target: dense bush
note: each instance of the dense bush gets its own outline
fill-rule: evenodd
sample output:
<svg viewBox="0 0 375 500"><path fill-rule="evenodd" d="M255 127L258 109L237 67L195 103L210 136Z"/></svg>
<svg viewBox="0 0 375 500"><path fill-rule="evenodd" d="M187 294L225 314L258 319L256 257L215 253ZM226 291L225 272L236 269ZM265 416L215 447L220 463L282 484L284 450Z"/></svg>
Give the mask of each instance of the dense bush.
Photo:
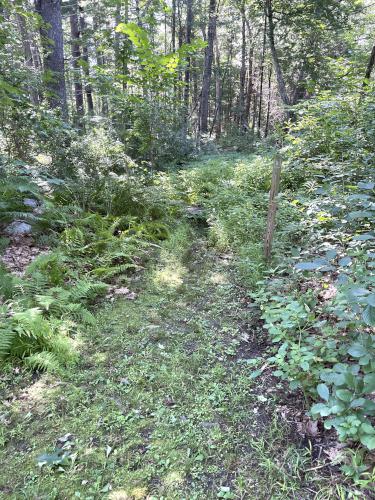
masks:
<svg viewBox="0 0 375 500"><path fill-rule="evenodd" d="M290 128L284 151L286 162L283 184L285 192L293 190L294 204L300 211L305 238L296 245L292 245L283 260L279 259L280 273L269 277L253 296L261 308L266 327L275 346L269 361L275 368L274 374L291 383L290 388L303 390L311 417L323 419L326 429L335 428L340 440L349 443L360 442L366 449L375 450L375 404L373 400L375 385L374 345L375 334L374 258L375 186L372 164L375 150L373 141L374 121L368 110L373 108L373 95L371 93L359 100L357 95L336 96L324 94L301 107L299 120ZM364 464L362 472L368 470Z"/></svg>

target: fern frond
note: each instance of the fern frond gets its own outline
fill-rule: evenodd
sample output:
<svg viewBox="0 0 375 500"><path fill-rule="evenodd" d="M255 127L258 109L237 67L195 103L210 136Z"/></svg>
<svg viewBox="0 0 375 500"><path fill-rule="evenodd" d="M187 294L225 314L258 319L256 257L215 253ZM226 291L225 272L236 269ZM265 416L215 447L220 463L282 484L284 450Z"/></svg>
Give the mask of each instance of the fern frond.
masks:
<svg viewBox="0 0 375 500"><path fill-rule="evenodd" d="M32 370L41 371L55 372L59 370L59 362L55 354L51 352L45 351L40 351L42 352L35 353L25 358L24 357L24 361L25 365L32 369Z"/></svg>
<svg viewBox="0 0 375 500"><path fill-rule="evenodd" d="M6 328L1 328L0 331L0 358L4 358L8 356L10 353L12 345L14 342L17 336L16 331L15 333L12 329Z"/></svg>

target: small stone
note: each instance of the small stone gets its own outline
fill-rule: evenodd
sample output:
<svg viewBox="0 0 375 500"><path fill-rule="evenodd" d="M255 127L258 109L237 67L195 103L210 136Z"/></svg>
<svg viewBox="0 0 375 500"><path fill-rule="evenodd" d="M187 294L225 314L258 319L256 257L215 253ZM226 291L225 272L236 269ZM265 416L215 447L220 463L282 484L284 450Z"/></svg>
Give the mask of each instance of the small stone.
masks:
<svg viewBox="0 0 375 500"><path fill-rule="evenodd" d="M38 200L30 198L26 198L23 200L23 204L28 207L33 208L33 209L38 207L39 205L39 204Z"/></svg>
<svg viewBox="0 0 375 500"><path fill-rule="evenodd" d="M26 235L31 233L32 229L31 225L23 221L13 221L5 230L5 232L10 235Z"/></svg>

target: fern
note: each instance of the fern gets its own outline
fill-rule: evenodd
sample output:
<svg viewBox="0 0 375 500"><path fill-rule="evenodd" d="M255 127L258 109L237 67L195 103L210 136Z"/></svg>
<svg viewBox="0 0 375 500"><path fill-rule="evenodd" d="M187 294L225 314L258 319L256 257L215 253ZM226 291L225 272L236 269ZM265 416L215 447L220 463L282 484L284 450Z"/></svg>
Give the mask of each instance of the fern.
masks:
<svg viewBox="0 0 375 500"><path fill-rule="evenodd" d="M32 369L32 370L41 371L55 372L59 370L60 366L59 361L55 354L51 352L45 351L40 351L42 352L35 353L27 357L23 360L26 366Z"/></svg>
<svg viewBox="0 0 375 500"><path fill-rule="evenodd" d="M10 354L12 345L14 342L17 336L16 332L8 328L1 328L0 331L0 358L4 358Z"/></svg>
<svg viewBox="0 0 375 500"><path fill-rule="evenodd" d="M64 311L68 316L73 318L77 323L82 323L91 325L95 325L96 321L94 316L89 310L85 308L81 305L76 303L71 303L64 306Z"/></svg>

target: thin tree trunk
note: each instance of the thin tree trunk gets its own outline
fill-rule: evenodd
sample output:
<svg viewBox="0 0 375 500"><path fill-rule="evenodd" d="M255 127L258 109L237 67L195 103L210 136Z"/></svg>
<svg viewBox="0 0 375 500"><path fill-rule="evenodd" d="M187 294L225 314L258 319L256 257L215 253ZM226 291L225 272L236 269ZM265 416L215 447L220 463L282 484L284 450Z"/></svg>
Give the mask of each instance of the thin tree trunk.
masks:
<svg viewBox="0 0 375 500"><path fill-rule="evenodd" d="M248 79L247 86L246 99L244 117L244 122L248 125L250 118L251 103L252 99L254 86L253 81L253 65L254 49L255 48L251 47L249 52L248 73Z"/></svg>
<svg viewBox="0 0 375 500"><path fill-rule="evenodd" d="M238 122L241 127L244 123L245 107L245 94L246 72L246 29L245 8L245 4L241 5L242 27L242 33L241 56L241 63L240 80L239 99Z"/></svg>
<svg viewBox="0 0 375 500"><path fill-rule="evenodd" d="M172 8L171 27L171 40L172 52L175 52L176 50L176 0L172 0Z"/></svg>
<svg viewBox="0 0 375 500"><path fill-rule="evenodd" d="M222 129L222 79L221 68L220 55L219 44L216 36L215 50L216 68L216 101L215 124L215 128L216 138L219 139L221 135Z"/></svg>
<svg viewBox="0 0 375 500"><path fill-rule="evenodd" d="M100 105L101 103L100 110L101 114L105 116L108 115L108 101L107 96L103 94L102 90L99 86L100 96ZM104 67L105 65L105 60L103 55L100 49L96 43L95 48L96 62L98 67ZM96 17L94 17L94 30L97 30L100 26L101 24L101 20Z"/></svg>
<svg viewBox="0 0 375 500"><path fill-rule="evenodd" d="M369 60L367 68L365 74L365 78L363 83L363 87L366 88L368 85L369 81L371 77L372 72L375 65L375 44L374 44Z"/></svg>
<svg viewBox="0 0 375 500"><path fill-rule="evenodd" d="M261 61L260 73L260 77L259 100L258 123L258 134L260 137L261 131L262 110L263 98L263 91L264 69L265 55L266 45L266 41L267 21L267 17L268 16L264 15L264 24L263 41Z"/></svg>
<svg viewBox="0 0 375 500"><path fill-rule="evenodd" d="M280 62L277 52L275 42L275 30L273 8L272 4L272 0L266 0L266 14L268 21L268 37L271 53L277 81L279 94L285 107L288 107L290 104L290 100L287 93L285 81ZM287 116L289 116L289 112L287 111Z"/></svg>
<svg viewBox="0 0 375 500"><path fill-rule="evenodd" d="M209 97L212 72L213 51L213 47L216 34L216 26L217 18L216 5L216 0L210 0L209 7L208 36L207 34L207 46L205 52L204 72L203 76L200 115L200 132L204 133L208 132Z"/></svg>
<svg viewBox="0 0 375 500"><path fill-rule="evenodd" d="M264 137L267 137L269 132L270 114L271 106L272 86L272 66L269 67L268 78L268 95L267 112L265 129L264 133Z"/></svg>
<svg viewBox="0 0 375 500"><path fill-rule="evenodd" d="M71 42L72 63L75 101L76 111L77 115L82 116L84 115L84 111L83 88L81 76L81 64L80 66L81 53L80 42L81 44L80 36L79 17L78 19L77 5L74 5L74 10L70 16Z"/></svg>
<svg viewBox="0 0 375 500"><path fill-rule="evenodd" d="M191 59L189 56L186 63L185 77L184 94L185 117L186 121L189 114L190 94L191 65ZM191 43L192 32L193 22L193 0L187 0L186 28L186 43L189 44Z"/></svg>
<svg viewBox="0 0 375 500"><path fill-rule="evenodd" d="M21 36L23 49L24 53L25 63L31 72L34 72L37 67L35 66L30 37L25 21L25 18L21 15L17 13L17 21L19 29ZM39 97L37 89L33 85L29 85L29 90L31 101L34 105L39 105Z"/></svg>
<svg viewBox="0 0 375 500"><path fill-rule="evenodd" d="M82 41L82 51L83 69L85 77L85 90L86 98L88 113L93 116L94 112L94 107L92 87L90 81L90 69L87 40L86 39ZM80 21L81 39L85 37L87 30L86 22L84 16L83 9L84 8L80 7Z"/></svg>
<svg viewBox="0 0 375 500"><path fill-rule="evenodd" d="M43 20L43 24L40 29L43 49L44 69L48 98L51 108L55 109L57 108L61 109L62 115L67 118L68 113L65 78L63 37L61 7L61 0L36 0L36 10Z"/></svg>

